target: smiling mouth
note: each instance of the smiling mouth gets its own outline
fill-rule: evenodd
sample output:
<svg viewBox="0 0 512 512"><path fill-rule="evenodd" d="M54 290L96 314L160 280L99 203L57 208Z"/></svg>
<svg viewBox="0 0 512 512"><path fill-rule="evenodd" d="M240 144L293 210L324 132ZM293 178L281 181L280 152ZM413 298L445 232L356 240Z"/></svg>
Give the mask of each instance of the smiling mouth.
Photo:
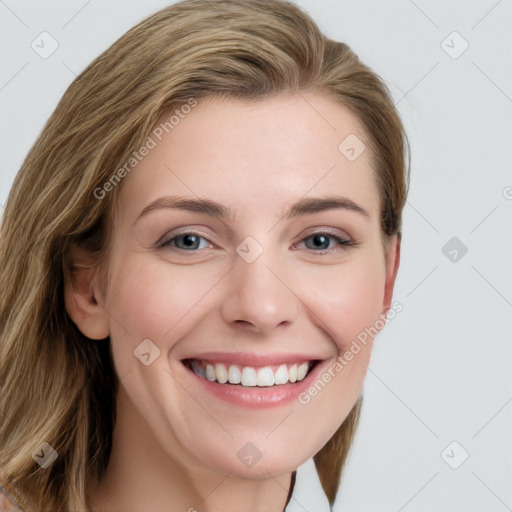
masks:
<svg viewBox="0 0 512 512"><path fill-rule="evenodd" d="M319 360L263 366L243 366L235 364L225 363L220 362L216 363L203 361L196 359L186 359L181 362L202 379L212 382L245 387L269 387L297 383L305 379L312 370L319 362Z"/></svg>

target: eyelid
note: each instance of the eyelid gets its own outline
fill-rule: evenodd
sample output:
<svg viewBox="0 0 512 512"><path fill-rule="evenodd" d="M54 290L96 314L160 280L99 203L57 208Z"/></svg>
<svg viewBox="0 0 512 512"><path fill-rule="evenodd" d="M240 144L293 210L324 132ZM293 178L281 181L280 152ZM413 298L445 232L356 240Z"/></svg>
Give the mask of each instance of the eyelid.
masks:
<svg viewBox="0 0 512 512"><path fill-rule="evenodd" d="M306 237L311 236L318 233L320 234L324 233L339 237L345 239L351 239L348 233L338 228L326 227L319 226L307 231Z"/></svg>
<svg viewBox="0 0 512 512"><path fill-rule="evenodd" d="M302 241L312 236L319 234L326 234L345 242L352 244L356 244L355 240L346 232L340 229L328 227L317 227L312 229L301 235L299 241Z"/></svg>
<svg viewBox="0 0 512 512"><path fill-rule="evenodd" d="M155 248L164 247L169 244L170 241L177 237L181 235L188 234L195 235L205 239L208 243L214 245L207 234L203 233L196 228L192 227L187 227L185 228L176 228L176 230L172 230L163 235L155 244ZM188 252L193 252L192 250Z"/></svg>

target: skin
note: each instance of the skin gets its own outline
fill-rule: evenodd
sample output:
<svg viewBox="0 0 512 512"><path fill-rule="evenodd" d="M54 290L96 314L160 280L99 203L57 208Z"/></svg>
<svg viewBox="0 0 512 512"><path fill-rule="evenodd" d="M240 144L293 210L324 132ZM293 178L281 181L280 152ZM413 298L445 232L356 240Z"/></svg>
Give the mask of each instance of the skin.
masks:
<svg viewBox="0 0 512 512"><path fill-rule="evenodd" d="M235 406L199 392L180 359L209 350L241 350L254 353L295 352L316 355L328 369L366 327L372 326L389 308L399 260L399 240L392 236L386 256L379 220L379 195L368 149L351 163L337 148L349 133L366 140L357 119L342 105L316 94L279 96L252 104L236 100L202 100L148 155L123 182L115 219L107 292L101 296L99 278L84 268L74 283L66 283L66 307L75 324L89 339L111 338L116 371L120 380L113 450L105 478L89 494L92 511L136 510L169 511L283 511L292 471L322 448L346 417L360 393L370 358L371 342L306 406L297 402L271 409L255 410ZM167 194L212 199L234 210L237 218L222 220L205 214L167 208L157 209L137 220L140 212L152 201ZM302 197L319 197L335 193L348 198L368 212L368 216L345 209L334 209L281 220L284 209ZM154 247L161 238L172 239L179 227L203 237L190 251L182 239L174 239L176 246ZM249 235L264 249L253 263L247 263L234 250ZM146 367L134 355L135 348L148 338L160 349L160 356ZM240 462L236 452L249 441L258 447L263 457L250 469ZM323 246L310 232L325 232L326 227L334 230ZM87 255L75 248L73 257L79 262L87 260ZM355 246L339 245L335 237L349 238Z"/></svg>

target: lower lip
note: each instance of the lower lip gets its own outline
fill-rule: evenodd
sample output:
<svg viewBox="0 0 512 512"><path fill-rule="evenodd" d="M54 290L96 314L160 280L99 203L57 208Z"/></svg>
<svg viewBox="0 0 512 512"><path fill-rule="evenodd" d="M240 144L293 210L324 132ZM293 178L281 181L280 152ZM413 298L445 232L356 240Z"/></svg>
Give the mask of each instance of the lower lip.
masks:
<svg viewBox="0 0 512 512"><path fill-rule="evenodd" d="M192 370L185 366L189 373L202 388L214 396L232 404L252 409L271 408L288 404L294 401L298 401L299 395L304 392L315 382L323 367L323 361L319 361L306 377L302 381L275 386L263 387L245 387L241 385L221 384L215 381L209 381L199 376Z"/></svg>

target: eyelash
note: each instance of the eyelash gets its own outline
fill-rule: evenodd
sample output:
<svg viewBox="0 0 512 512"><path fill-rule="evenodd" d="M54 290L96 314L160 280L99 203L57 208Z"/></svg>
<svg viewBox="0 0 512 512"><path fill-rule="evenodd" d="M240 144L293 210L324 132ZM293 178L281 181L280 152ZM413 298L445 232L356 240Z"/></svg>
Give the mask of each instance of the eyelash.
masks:
<svg viewBox="0 0 512 512"><path fill-rule="evenodd" d="M187 250L178 248L172 245L172 244L176 239L185 235L190 235L198 237L207 241L207 238L196 232L192 231L184 231L176 234L171 238L165 240L157 245L157 248L170 248L171 250L185 253L187 252L195 254L202 249ZM305 237L299 241L299 243L314 237L314 236L321 235L327 236L327 238L335 240L339 246L346 247L354 247L356 244L350 240L337 235L326 229L324 230L311 232ZM331 248L318 251L310 249L313 253L321 255L329 254L336 251L336 247L331 247ZM296 244L294 244L294 250Z"/></svg>

